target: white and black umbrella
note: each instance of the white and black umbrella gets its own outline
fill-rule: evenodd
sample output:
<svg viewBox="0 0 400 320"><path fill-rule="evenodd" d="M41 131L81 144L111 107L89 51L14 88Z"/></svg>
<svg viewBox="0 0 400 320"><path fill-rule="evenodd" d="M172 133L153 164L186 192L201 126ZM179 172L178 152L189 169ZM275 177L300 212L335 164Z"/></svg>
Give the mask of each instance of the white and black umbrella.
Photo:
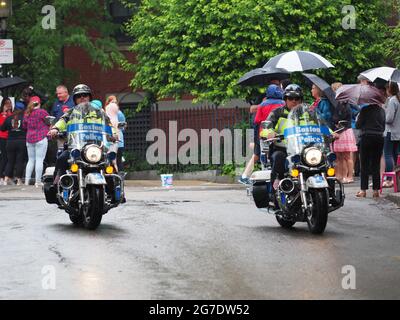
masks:
<svg viewBox="0 0 400 320"><path fill-rule="evenodd" d="M280 80L287 79L291 73L284 69L272 68L258 68L248 72L240 78L237 84L245 86L248 85L265 85L269 84L271 80Z"/></svg>
<svg viewBox="0 0 400 320"><path fill-rule="evenodd" d="M311 70L313 69L330 68L334 67L328 60L321 56L315 53L307 51L290 51L278 55L272 58L265 64L263 68L273 67L276 68L281 68L285 69L290 72Z"/></svg>
<svg viewBox="0 0 400 320"><path fill-rule="evenodd" d="M371 81L372 82L376 81L378 79L382 79L386 81L392 80L390 81L400 82L400 70L390 67L380 67L376 68L373 68L365 71L360 74L365 77Z"/></svg>

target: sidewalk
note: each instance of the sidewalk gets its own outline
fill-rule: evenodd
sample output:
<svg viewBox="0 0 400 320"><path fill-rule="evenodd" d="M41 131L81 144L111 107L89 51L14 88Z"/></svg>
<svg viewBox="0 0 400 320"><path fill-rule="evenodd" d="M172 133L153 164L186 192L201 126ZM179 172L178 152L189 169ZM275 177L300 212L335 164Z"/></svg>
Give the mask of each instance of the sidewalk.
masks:
<svg viewBox="0 0 400 320"><path fill-rule="evenodd" d="M126 180L125 185L126 191L131 192L168 191L176 190L177 191L202 191L225 190L243 190L244 194L246 191L246 186L239 184L223 184L193 180L188 180L174 181L172 187L168 188L161 186L161 181L157 180ZM41 187L37 188L32 185L30 186L21 186L11 185L9 186L0 186L0 200L17 199L35 200L36 199L44 199L44 195Z"/></svg>

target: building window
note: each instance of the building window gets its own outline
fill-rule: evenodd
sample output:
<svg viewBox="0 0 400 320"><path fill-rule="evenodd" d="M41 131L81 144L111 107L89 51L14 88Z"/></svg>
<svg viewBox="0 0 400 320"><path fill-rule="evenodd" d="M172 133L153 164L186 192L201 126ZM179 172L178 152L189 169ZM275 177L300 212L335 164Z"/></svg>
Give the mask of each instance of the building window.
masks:
<svg viewBox="0 0 400 320"><path fill-rule="evenodd" d="M120 27L116 32L114 36L118 43L132 43L132 37L127 35L123 30L123 24L131 18L133 14L133 10L125 7L119 0L110 0L109 3L109 11L111 16L114 23L119 25ZM127 2L139 5L140 0L131 0Z"/></svg>

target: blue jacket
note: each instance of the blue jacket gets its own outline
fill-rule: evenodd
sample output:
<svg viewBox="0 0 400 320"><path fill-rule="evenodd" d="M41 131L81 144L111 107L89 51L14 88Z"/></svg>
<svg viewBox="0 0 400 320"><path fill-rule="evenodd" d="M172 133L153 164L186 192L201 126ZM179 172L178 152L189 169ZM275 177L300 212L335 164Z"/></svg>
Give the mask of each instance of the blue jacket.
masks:
<svg viewBox="0 0 400 320"><path fill-rule="evenodd" d="M69 96L68 100L65 102L59 101L61 100L56 100L54 103L50 114L55 117L56 117L57 122L59 119L63 114L62 110L62 106L66 105L70 108L72 108L76 105L75 104L73 101L72 96Z"/></svg>
<svg viewBox="0 0 400 320"><path fill-rule="evenodd" d="M321 119L322 118L327 123L330 128L332 125L332 108L331 104L328 99L324 98L321 98L316 109L317 113Z"/></svg>

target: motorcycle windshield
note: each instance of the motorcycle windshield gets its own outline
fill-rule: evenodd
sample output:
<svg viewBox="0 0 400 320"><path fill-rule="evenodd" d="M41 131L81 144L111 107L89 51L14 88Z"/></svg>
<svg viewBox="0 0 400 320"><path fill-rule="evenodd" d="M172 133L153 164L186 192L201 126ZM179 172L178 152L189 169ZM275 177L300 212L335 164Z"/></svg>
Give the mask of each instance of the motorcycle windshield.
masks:
<svg viewBox="0 0 400 320"><path fill-rule="evenodd" d="M322 119L319 118L316 112L310 110L306 104L302 104L292 109L288 116L286 129L284 131L284 137L287 144L287 149L288 155L301 154L304 148L313 147L317 147L323 152L330 152L330 146L328 137L330 134L329 128Z"/></svg>
<svg viewBox="0 0 400 320"><path fill-rule="evenodd" d="M67 125L68 145L70 149L81 149L88 144L95 144L108 149L110 144L108 139L112 134L112 130L108 123L105 113L101 110L93 108L89 103L86 103L75 106L71 114Z"/></svg>

